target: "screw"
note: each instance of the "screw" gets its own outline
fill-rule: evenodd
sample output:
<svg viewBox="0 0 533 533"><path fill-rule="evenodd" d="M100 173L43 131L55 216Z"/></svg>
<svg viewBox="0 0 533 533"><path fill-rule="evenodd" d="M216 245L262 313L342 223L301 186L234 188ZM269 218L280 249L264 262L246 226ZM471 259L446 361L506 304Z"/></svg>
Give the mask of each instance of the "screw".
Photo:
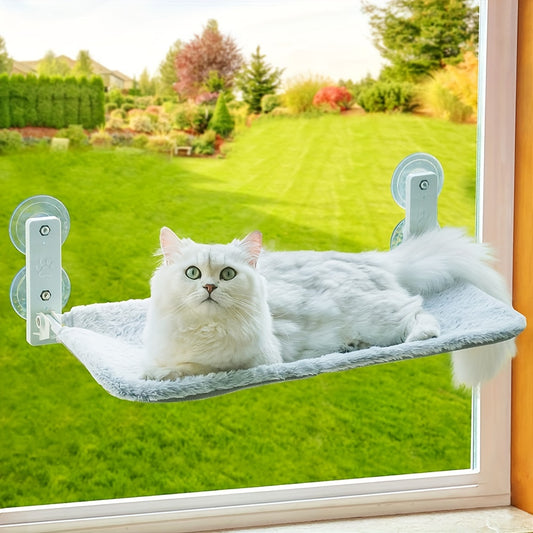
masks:
<svg viewBox="0 0 533 533"><path fill-rule="evenodd" d="M39 231L42 236L46 236L49 235L50 231L51 231L49 226L48 225L44 225L40 227Z"/></svg>
<svg viewBox="0 0 533 533"><path fill-rule="evenodd" d="M428 180L423 179L419 184L419 188L422 190L427 190L429 188L429 184Z"/></svg>
<svg viewBox="0 0 533 533"><path fill-rule="evenodd" d="M43 290L40 296L41 300L46 301L50 300L51 296L52 296L50 291L48 290Z"/></svg>

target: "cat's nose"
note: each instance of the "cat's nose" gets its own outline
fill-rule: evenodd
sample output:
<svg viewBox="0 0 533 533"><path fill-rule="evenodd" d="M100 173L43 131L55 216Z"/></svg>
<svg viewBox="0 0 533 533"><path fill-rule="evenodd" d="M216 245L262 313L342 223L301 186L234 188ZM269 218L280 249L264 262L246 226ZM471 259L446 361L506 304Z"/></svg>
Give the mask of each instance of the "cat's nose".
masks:
<svg viewBox="0 0 533 533"><path fill-rule="evenodd" d="M213 284L207 284L203 286L206 291L207 291L209 295L217 288L217 286Z"/></svg>

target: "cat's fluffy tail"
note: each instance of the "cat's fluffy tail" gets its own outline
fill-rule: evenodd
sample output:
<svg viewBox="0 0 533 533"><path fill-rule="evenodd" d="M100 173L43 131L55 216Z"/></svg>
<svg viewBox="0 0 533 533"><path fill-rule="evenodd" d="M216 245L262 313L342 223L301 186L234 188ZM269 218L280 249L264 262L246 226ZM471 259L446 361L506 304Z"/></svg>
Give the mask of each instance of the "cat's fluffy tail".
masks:
<svg viewBox="0 0 533 533"><path fill-rule="evenodd" d="M396 275L402 285L410 292L424 294L441 290L458 281L462 281L470 283L497 299L510 305L511 299L504 278L492 267L493 259L491 249L485 244L476 243L461 230L454 228L445 228L432 231L405 241L399 246L386 254L388 266ZM454 378L455 383L471 386L490 379L495 376L506 362L515 355L516 349L514 339L487 346L466 349L452 354Z"/></svg>

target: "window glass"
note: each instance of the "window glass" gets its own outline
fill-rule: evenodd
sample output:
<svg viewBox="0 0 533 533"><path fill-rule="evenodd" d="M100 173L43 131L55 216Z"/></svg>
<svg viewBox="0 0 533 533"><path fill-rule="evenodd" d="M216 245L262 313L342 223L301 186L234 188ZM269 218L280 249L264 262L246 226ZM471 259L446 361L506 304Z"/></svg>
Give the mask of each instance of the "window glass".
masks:
<svg viewBox="0 0 533 533"><path fill-rule="evenodd" d="M56 503L464 469L471 466L471 392L452 387L449 356L444 355L326 375L301 381L267 386L202 401L158 405L129 403L109 396L94 382L82 365L61 346L33 348L25 343L23 322L12 312L7 297L1 299L3 344L0 348L0 413L2 432L0 451L0 507ZM476 173L476 115L464 116L466 103L453 101L453 84L466 83L473 76L474 58L468 55L447 77L423 88L427 97L411 112L365 113L358 105L345 112L321 112L314 109L295 115L286 102L268 116L249 117L237 103L230 104L236 119L236 132L216 156L187 158L147 152L130 143L131 132L112 130L112 149L81 148L55 153L33 132L25 150L0 155L0 174L3 180L2 223L7 227L11 210L25 197L43 193L58 197L69 208L73 228L63 248L63 263L73 284L69 306L147 297L159 230L163 224L200 242L226 242L259 228L269 249L332 249L354 252L387 248L391 232L404 215L390 195L390 179L397 164L411 152L427 152L439 158L446 177L439 201L440 225L465 227L472 236L475 231ZM342 83L351 88L368 74L377 78L383 63L372 46L368 20L357 2L230 2L223 9L210 2L184 3L186 26L177 24L169 39L188 41L211 19L216 19L221 32L234 38L248 61L258 45L273 68L284 68L282 92L300 82ZM128 4L116 1L96 8L111 11L100 19L113 20L113 43L129 39L133 28L117 12L127 17ZM137 40L152 40L172 7L168 2L156 2L160 9L135 28ZM24 261L4 238L0 274L5 288ZM428 109L433 92L450 105L438 111ZM82 7L70 7L66 15L73 27ZM10 21L24 15L22 7L13 6ZM357 46L369 51L370 62L361 59ZM146 97L145 102L133 101L134 106L161 104ZM141 82L143 55L138 60L137 81ZM177 106L165 110L176 121ZM105 64L107 57L94 54L94 59ZM345 52L331 49L337 40ZM109 67L123 69L118 58ZM134 54L126 48L123 57Z"/></svg>

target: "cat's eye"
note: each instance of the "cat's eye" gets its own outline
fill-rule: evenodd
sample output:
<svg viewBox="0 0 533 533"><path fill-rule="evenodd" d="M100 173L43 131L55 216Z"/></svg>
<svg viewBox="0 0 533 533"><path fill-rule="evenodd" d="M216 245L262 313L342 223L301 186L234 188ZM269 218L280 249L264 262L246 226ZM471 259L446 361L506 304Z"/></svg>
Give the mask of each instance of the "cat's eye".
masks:
<svg viewBox="0 0 533 533"><path fill-rule="evenodd" d="M232 280L237 274L237 273L234 269L230 267L226 267L221 271L220 275L220 279L226 281Z"/></svg>
<svg viewBox="0 0 533 533"><path fill-rule="evenodd" d="M191 266L186 269L185 273L187 277L193 280L199 279L201 276L201 271L195 266Z"/></svg>

